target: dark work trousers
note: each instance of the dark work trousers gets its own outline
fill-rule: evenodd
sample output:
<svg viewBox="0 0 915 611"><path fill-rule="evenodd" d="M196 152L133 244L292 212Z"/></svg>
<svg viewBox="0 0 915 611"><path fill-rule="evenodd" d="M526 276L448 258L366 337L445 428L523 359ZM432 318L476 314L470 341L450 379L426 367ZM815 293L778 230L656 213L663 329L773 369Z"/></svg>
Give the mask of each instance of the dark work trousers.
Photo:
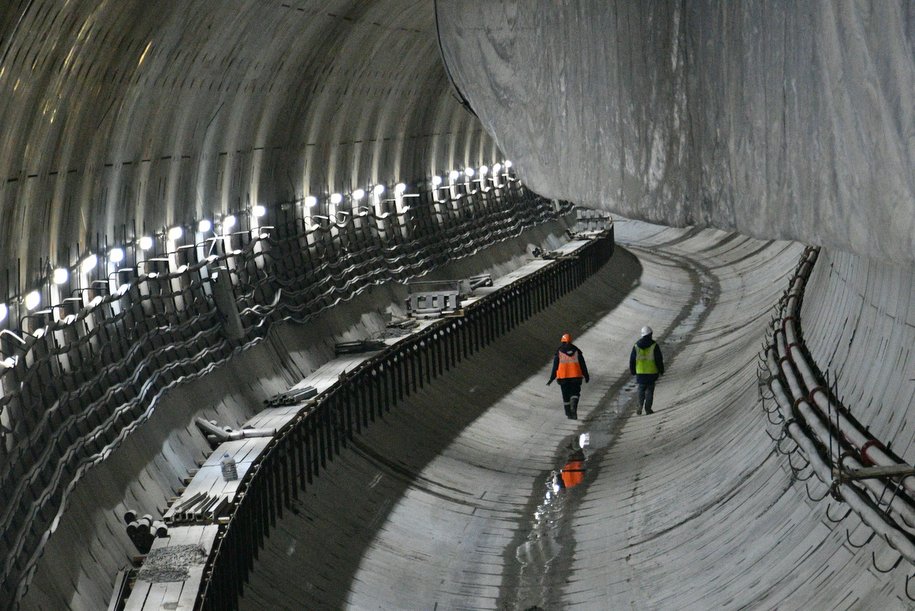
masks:
<svg viewBox="0 0 915 611"><path fill-rule="evenodd" d="M641 414L643 407L647 415L652 413L653 397L655 385L655 380L638 383L638 392L639 402L638 413Z"/></svg>
<svg viewBox="0 0 915 611"><path fill-rule="evenodd" d="M562 393L564 408L566 416L570 419L577 419L577 407L580 396L582 383L582 378L567 378L558 380Z"/></svg>

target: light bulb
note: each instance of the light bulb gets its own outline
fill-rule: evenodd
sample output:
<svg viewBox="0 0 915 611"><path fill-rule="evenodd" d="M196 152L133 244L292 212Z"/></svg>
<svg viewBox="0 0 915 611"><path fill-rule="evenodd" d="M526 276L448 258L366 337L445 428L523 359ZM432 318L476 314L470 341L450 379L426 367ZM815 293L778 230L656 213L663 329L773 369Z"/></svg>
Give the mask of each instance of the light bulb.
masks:
<svg viewBox="0 0 915 611"><path fill-rule="evenodd" d="M26 295L25 300L25 305L28 310L33 310L39 305L41 301L41 297L40 293L36 289Z"/></svg>
<svg viewBox="0 0 915 611"><path fill-rule="evenodd" d="M52 278L54 283L58 285L63 284L68 281L69 275L69 271L65 268L56 268L53 272Z"/></svg>
<svg viewBox="0 0 915 611"><path fill-rule="evenodd" d="M150 250L153 246L153 241L151 237L147 236L142 236L139 241L139 245L140 249L145 251Z"/></svg>
<svg viewBox="0 0 915 611"><path fill-rule="evenodd" d="M109 251L109 260L114 263L119 263L124 260L124 253L123 249L119 248L114 248Z"/></svg>
<svg viewBox="0 0 915 611"><path fill-rule="evenodd" d="M212 223L209 219L204 219L199 222L197 228L199 233L205 233L209 232L212 228Z"/></svg>
<svg viewBox="0 0 915 611"><path fill-rule="evenodd" d="M84 273L88 273L92 271L96 267L98 259L96 254L90 254L81 264L81 269Z"/></svg>

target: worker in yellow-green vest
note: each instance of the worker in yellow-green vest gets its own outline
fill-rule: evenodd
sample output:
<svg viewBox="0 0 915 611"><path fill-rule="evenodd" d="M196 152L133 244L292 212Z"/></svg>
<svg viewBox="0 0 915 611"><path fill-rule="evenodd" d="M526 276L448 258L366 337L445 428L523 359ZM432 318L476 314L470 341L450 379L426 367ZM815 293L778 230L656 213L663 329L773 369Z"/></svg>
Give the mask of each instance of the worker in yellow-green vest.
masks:
<svg viewBox="0 0 915 611"><path fill-rule="evenodd" d="M653 340L651 327L646 326L641 329L641 338L634 344L630 357L630 373L636 376L639 403L637 413L641 415L643 408L646 414L652 414L653 395L656 381L664 372L663 356L657 343Z"/></svg>
<svg viewBox="0 0 915 611"><path fill-rule="evenodd" d="M551 384L555 378L558 382L561 389L565 414L570 419L577 420L577 409L581 391L582 380L589 382L589 374L585 360L579 348L572 343L571 334L565 333L561 338L561 343L555 353L551 373L547 385Z"/></svg>

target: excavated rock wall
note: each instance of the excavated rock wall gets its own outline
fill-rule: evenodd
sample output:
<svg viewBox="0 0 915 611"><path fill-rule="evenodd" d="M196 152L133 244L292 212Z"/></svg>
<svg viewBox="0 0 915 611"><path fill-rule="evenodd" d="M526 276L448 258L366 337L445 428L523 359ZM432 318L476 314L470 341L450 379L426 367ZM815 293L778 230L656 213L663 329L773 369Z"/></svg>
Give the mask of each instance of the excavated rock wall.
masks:
<svg viewBox="0 0 915 611"><path fill-rule="evenodd" d="M915 64L915 4L903 0L823 3L695 1L683 2L524 2L517 0L463 0L436 4L445 60L457 86L528 185L545 196L566 199L671 226L710 226L764 238L788 238L900 262L915 260Z"/></svg>

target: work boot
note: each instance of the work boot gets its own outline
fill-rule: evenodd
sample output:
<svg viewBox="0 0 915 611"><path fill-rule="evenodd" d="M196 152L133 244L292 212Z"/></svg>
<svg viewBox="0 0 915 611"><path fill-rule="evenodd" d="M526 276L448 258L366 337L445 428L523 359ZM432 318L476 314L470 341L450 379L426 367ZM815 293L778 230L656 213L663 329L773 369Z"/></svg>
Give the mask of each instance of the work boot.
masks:
<svg viewBox="0 0 915 611"><path fill-rule="evenodd" d="M571 407L570 402L564 402L563 405L565 414L567 418L571 418Z"/></svg>
<svg viewBox="0 0 915 611"><path fill-rule="evenodd" d="M574 396L571 398L571 402L570 413L571 411L570 419L577 420L577 409L579 401L580 396Z"/></svg>
<svg viewBox="0 0 915 611"><path fill-rule="evenodd" d="M637 409L637 415L641 415L642 414L643 406L641 403L639 403Z"/></svg>

